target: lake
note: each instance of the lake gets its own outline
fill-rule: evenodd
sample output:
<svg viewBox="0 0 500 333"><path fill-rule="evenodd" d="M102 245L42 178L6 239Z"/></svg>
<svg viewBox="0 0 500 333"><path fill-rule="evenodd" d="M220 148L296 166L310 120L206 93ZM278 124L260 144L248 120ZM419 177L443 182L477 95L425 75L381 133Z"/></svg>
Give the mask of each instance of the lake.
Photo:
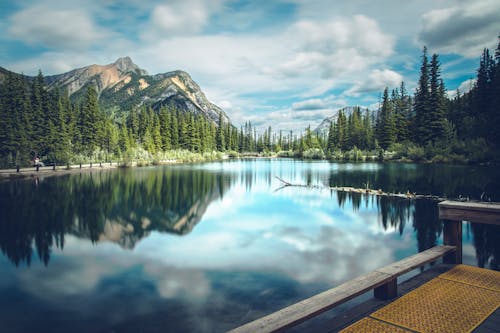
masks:
<svg viewBox="0 0 500 333"><path fill-rule="evenodd" d="M0 182L0 319L2 332L222 332L335 286L352 278L441 243L442 224L437 218L437 207L434 201L369 196L332 191L329 186L367 187L392 192L430 194L442 197L500 200L500 174L496 167L382 163L337 163L283 159L250 159L198 164L122 169ZM464 223L464 263L499 270L500 236L498 227ZM283 187L277 176L292 183L311 187Z"/></svg>

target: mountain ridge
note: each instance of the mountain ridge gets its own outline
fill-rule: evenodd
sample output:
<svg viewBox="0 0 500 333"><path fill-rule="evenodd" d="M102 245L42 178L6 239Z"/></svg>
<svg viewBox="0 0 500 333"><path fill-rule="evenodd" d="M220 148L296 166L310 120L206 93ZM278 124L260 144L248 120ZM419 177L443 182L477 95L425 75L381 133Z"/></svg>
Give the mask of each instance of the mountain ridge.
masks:
<svg viewBox="0 0 500 333"><path fill-rule="evenodd" d="M151 75L134 63L130 57L126 56L118 58L115 62L104 65L94 64L74 69L64 73L46 76L45 81L48 89L59 89L67 92L73 101L79 101L84 97L87 87L93 85L98 93L99 105L109 113L125 113L135 108L144 107L151 107L157 111L164 106L177 109L182 112L189 112L206 118L217 124L220 114L226 123L230 123L229 117L220 107L209 101L200 87L186 71L178 70ZM0 77L10 70L0 67ZM22 75L30 81L35 77Z"/></svg>

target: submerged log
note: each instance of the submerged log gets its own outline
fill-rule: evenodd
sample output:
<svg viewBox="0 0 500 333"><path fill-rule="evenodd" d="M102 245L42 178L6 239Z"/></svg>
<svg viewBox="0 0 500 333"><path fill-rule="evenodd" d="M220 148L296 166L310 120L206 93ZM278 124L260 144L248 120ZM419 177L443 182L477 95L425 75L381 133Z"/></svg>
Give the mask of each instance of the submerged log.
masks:
<svg viewBox="0 0 500 333"><path fill-rule="evenodd" d="M276 189L279 190L285 187L293 186L294 187L319 188L324 188L336 191L343 192L355 193L382 196L395 197L409 199L426 199L438 201L448 200L448 198L432 195L428 195L413 193L409 191L405 193L396 193L386 192L381 189L371 189L367 186L366 188L342 187L330 187L326 186L322 187L317 185L295 184L288 182L277 176L274 177L283 184L280 188ZM468 198L463 198L459 197L458 200L461 201L467 201Z"/></svg>

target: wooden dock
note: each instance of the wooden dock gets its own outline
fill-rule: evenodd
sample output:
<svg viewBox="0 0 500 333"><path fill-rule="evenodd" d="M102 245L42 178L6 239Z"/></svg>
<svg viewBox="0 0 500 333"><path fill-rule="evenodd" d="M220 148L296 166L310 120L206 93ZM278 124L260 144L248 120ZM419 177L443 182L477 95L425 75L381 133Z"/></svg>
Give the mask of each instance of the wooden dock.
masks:
<svg viewBox="0 0 500 333"><path fill-rule="evenodd" d="M500 305L500 272L461 265L462 261L462 221L500 225L500 204L459 202L444 201L439 204L439 216L443 221L443 244L374 271L307 299L232 330L231 333L258 332L273 332L284 331L334 307L346 302L373 289L375 300L385 302L385 306L363 314L357 322L353 321L339 325L332 323L324 328L323 332L338 332L341 328L343 333L358 332L472 332L500 332L500 325L496 325L500 316L498 309ZM450 270L439 275L414 290L399 298L397 278L403 274L431 262L436 262L440 257Z"/></svg>

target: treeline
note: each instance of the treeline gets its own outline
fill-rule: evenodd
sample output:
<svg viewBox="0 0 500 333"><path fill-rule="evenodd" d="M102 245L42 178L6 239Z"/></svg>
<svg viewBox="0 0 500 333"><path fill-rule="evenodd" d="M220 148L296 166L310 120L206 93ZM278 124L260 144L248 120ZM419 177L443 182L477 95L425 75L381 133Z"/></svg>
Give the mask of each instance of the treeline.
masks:
<svg viewBox="0 0 500 333"><path fill-rule="evenodd" d="M476 80L471 90L465 93L457 92L454 98L449 100L441 73L441 66L438 55L434 54L429 58L425 46L423 51L418 84L414 96L409 95L402 81L401 86L391 91L387 87L383 93L378 111L374 115L367 111L362 113L360 108L356 108L347 116L340 109L337 119L332 123L327 138L306 139L310 130L306 128L306 135L300 139L300 145L306 153L313 151L312 157L320 157L359 159L369 154L378 158L384 158L389 150L391 159L430 160L437 162L478 162L498 160L500 155L500 68L500 42L494 57L487 48L482 54Z"/></svg>
<svg viewBox="0 0 500 333"><path fill-rule="evenodd" d="M87 88L83 98L76 102L71 101L67 94L56 89L48 90L41 72L34 79L13 73L7 72L0 87L0 167L29 166L37 155L46 163L66 164L88 162L100 162L119 159L150 159L162 152L184 150L194 153L202 154L206 152L256 152L271 148L270 131L259 135L249 122L239 129L223 121L222 114L216 123L202 116L163 106L160 110L154 110L149 107L133 109L121 116L107 113L99 107L97 92L92 85Z"/></svg>

